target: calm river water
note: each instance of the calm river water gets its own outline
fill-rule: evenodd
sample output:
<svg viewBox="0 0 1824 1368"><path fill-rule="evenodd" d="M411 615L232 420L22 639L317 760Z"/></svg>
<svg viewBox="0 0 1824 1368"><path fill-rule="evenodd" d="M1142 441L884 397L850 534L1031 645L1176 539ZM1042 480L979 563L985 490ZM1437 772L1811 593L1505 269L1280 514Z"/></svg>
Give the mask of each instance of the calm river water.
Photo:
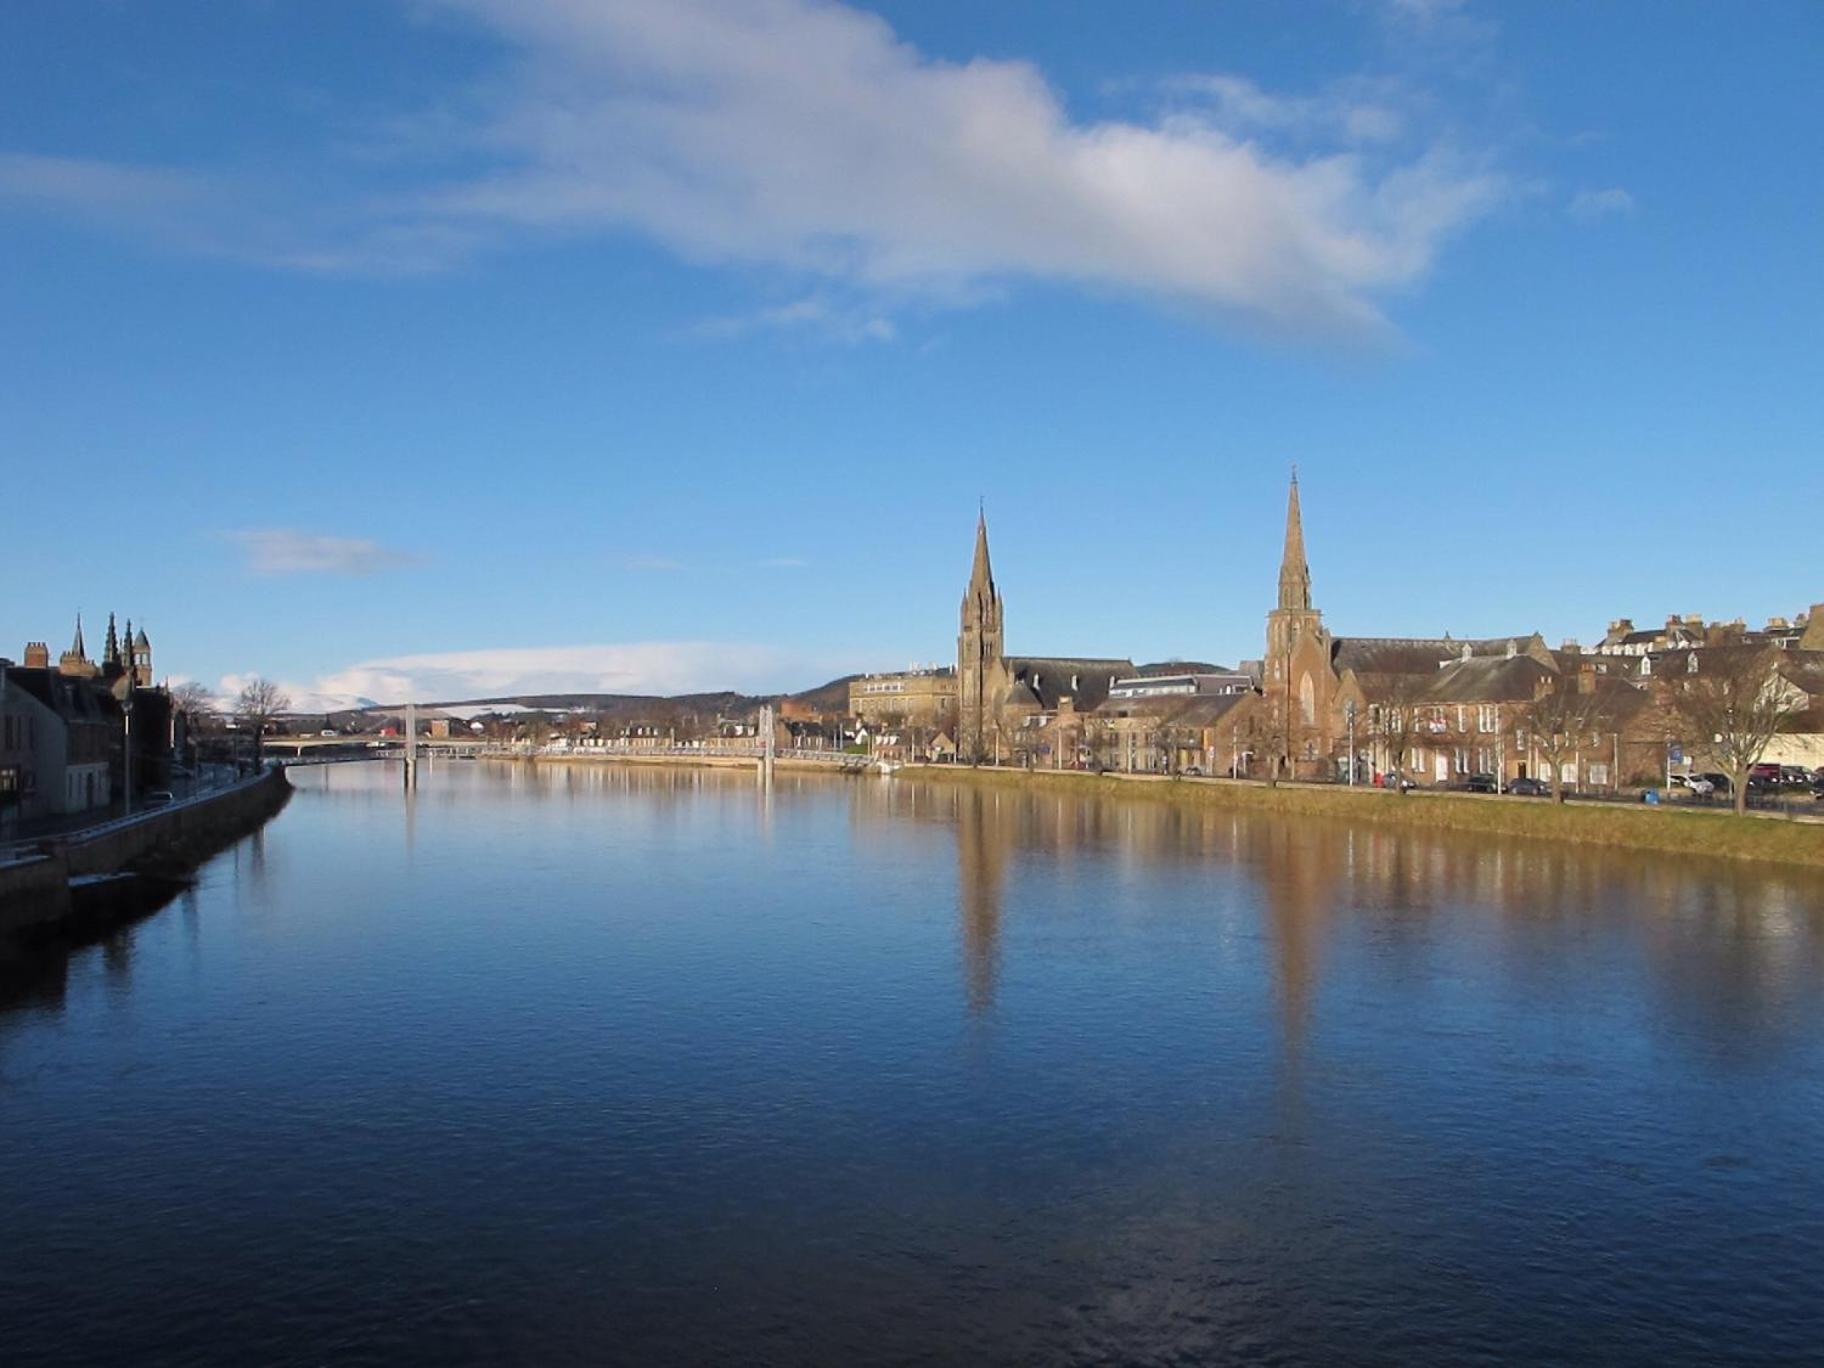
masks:
<svg viewBox="0 0 1824 1368"><path fill-rule="evenodd" d="M1715 1362L1824 1359L1824 886L1813 876L960 785L783 776L768 799L747 774L462 763L432 773L409 804L391 766L301 771L295 800L267 829L207 865L197 887L143 923L0 1000L0 1358L7 1363L415 1363Z"/></svg>

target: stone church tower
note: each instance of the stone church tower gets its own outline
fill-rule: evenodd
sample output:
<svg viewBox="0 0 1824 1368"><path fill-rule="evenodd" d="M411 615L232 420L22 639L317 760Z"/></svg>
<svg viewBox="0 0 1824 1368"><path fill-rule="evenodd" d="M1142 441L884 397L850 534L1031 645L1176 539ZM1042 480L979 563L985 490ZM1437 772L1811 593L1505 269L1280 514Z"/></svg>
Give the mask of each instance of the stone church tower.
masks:
<svg viewBox="0 0 1824 1368"><path fill-rule="evenodd" d="M136 687L151 688L154 684L151 647L148 637L143 627L135 634L129 621L127 636L127 649L129 673Z"/></svg>
<svg viewBox="0 0 1824 1368"><path fill-rule="evenodd" d="M971 576L961 604L957 665L958 703L958 759L976 763L989 751L998 698L1005 676L1004 655L1003 604L992 577L984 515L979 515Z"/></svg>
<svg viewBox="0 0 1824 1368"><path fill-rule="evenodd" d="M1313 607L1310 572L1306 557L1296 470L1289 489L1285 537L1276 608L1268 614L1263 689L1278 755L1264 758L1278 761L1283 776L1315 776L1330 751L1329 723L1336 681L1331 662L1331 642L1320 612Z"/></svg>

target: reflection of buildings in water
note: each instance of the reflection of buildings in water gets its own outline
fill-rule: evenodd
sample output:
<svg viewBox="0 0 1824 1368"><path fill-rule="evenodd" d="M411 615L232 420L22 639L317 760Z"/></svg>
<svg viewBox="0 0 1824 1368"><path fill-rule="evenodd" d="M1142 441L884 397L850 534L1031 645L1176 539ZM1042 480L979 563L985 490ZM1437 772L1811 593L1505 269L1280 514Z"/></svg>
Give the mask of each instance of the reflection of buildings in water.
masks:
<svg viewBox="0 0 1824 1368"><path fill-rule="evenodd" d="M955 817L958 871L958 908L966 1006L972 1016L981 1016L992 1008L999 971L1001 902L1008 854L1012 843L1013 825L1003 817L1001 794L969 786L958 791Z"/></svg>
<svg viewBox="0 0 1824 1368"><path fill-rule="evenodd" d="M1264 939L1271 953L1274 991L1279 1007L1281 1043L1285 1062L1294 1066L1302 1059L1314 1012L1324 946L1334 918L1349 853L1345 835L1283 820L1246 824L1236 829L1236 854L1254 872L1265 918Z"/></svg>

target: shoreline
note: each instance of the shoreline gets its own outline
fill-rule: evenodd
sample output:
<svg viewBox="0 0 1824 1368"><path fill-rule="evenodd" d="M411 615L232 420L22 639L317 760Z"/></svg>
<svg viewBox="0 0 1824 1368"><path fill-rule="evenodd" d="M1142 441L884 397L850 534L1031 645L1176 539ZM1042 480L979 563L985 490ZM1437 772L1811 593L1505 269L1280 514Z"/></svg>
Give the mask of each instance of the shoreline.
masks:
<svg viewBox="0 0 1824 1368"><path fill-rule="evenodd" d="M146 915L188 883L195 870L219 851L261 828L285 806L293 791L282 767L274 767L259 775L184 802L38 841L38 853L0 865L0 966L14 955L30 956L61 945L78 944Z"/></svg>
<svg viewBox="0 0 1824 1368"><path fill-rule="evenodd" d="M1284 782L1276 786L1257 781L911 764L898 772L898 778L1063 791L1161 802L1234 808L1278 815L1561 841L1580 845L1722 858L1824 869L1824 827L1818 819L1606 803L1581 803L1421 790L1402 795L1386 791Z"/></svg>

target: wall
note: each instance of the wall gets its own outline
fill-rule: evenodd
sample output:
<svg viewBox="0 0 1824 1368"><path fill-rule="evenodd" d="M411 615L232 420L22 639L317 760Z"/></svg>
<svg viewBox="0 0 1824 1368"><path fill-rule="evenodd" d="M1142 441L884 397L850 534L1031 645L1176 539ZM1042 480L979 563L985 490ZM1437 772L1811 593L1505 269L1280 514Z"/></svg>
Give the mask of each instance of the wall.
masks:
<svg viewBox="0 0 1824 1368"><path fill-rule="evenodd" d="M39 859L0 865L0 934L51 929L70 916L69 879L127 871L156 871L170 876L187 871L219 849L258 827L282 807L292 791L282 769L273 769L215 794L90 828L84 832L41 843L46 855Z"/></svg>

